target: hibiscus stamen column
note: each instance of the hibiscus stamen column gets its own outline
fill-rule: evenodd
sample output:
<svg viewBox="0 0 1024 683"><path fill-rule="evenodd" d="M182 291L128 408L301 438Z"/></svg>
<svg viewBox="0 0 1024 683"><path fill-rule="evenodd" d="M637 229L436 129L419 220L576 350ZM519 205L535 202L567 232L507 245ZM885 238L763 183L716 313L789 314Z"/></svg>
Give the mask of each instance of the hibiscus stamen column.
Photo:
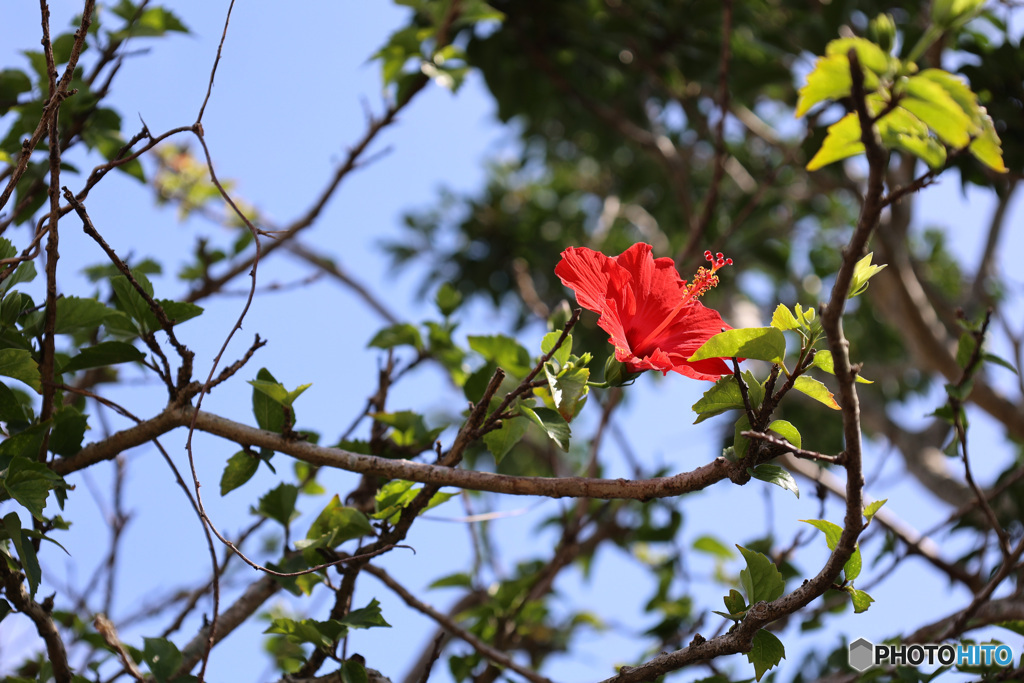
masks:
<svg viewBox="0 0 1024 683"><path fill-rule="evenodd" d="M698 270L692 283L686 286L679 302L668 316L636 346L639 350L645 348L655 339L674 321L677 314L688 304L701 296L719 283L719 279L715 273L720 269L733 263L732 258L725 258L723 253L714 254L709 250L704 253L705 260L711 263L711 270L701 266Z"/></svg>

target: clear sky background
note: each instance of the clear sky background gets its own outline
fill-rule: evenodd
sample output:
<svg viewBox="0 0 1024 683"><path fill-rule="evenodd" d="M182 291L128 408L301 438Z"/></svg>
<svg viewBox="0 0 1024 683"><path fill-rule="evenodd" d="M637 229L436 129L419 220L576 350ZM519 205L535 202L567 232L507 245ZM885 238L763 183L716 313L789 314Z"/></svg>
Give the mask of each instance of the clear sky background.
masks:
<svg viewBox="0 0 1024 683"><path fill-rule="evenodd" d="M365 126L365 107L381 111L379 67L367 59L405 19L406 11L385 2L313 2L292 4L241 1L235 7L212 98L202 121L219 177L236 181L235 192L281 224L304 212ZM440 187L468 193L482 186L485 162L515 145L514 132L500 125L481 79L472 74L457 97L434 85L421 94L374 146L384 156L348 178L304 240L322 246L401 317L417 322L432 316L431 303L416 300L417 272L393 272L378 245L398 234L403 212L434 205ZM323 280L302 291L259 296L225 358L238 358L257 332L270 342L235 380L204 399L204 409L251 424L250 388L244 381L265 365L288 387L314 382L296 405L300 426L320 430L323 443L334 443L373 391L380 354L365 345L384 322L349 292ZM209 574L208 554L198 521L154 448L142 447L130 452L126 507L134 517L124 536L113 619L129 614L187 576L197 583ZM142 119L154 133L193 122L204 94L228 2L178 0L173 9L193 33L133 42L132 48L149 51L125 62L111 97L130 134ZM635 654L627 639L654 623L641 611L653 588L622 552L603 551L588 582L576 570L565 572L556 587L568 599L596 606L614 628L582 635L572 654L558 658L547 674L559 681L600 680ZM121 254L151 255L165 263L165 276L153 279L159 297L181 296L186 288L173 276L198 234L210 234L212 243L228 244L233 235L200 221L178 222L173 208L155 209L151 192L126 176L112 174L92 192L87 204L96 226ZM674 377L659 381L646 375L637 382L618 421L645 462L687 470L714 457L727 418L689 427L689 408L707 385ZM815 643L834 647L836 630L878 641L907 624L919 624L950 611L949 597L966 598L914 558L884 578L871 570L874 544L865 544L867 586L877 601L865 615L847 614L816 634L805 635L792 628L781 635L792 663ZM686 500L683 545L707 533L742 545L774 528L781 543L793 537L799 520L820 515L811 485L801 498L755 481L743 489L726 484ZM103 559L107 532L94 490L105 500L113 466L101 466L71 479L77 485L64 516L76 524L59 538L72 557L46 556L48 586L81 585ZM434 629L368 576L360 580L356 606L377 597L394 629L356 633L349 648L398 682ZM471 553L466 525L434 519L418 522L409 541L417 552L394 551L381 564L416 592L442 575L462 569ZM958 178L950 174L922 195L919 225L945 224L965 265L977 264L991 207L978 195L961 195ZM223 531L231 533L249 525L248 505L277 482L264 471L244 487L221 499L217 487L225 460L237 449L233 444L197 437L196 448L208 511ZM900 458L878 443L870 447L868 492L915 528L930 526L936 514L932 499L905 476ZM506 569L557 539L534 526L566 503L519 497L500 501L502 509L521 512L494 524ZM217 647L211 660L210 681L273 680L269 660L250 657L265 624L254 622ZM204 302L208 314L182 327L183 340L197 352L197 371L204 375L244 300L228 296ZM32 2L0 4L2 65L24 64L21 49L38 49L38 11ZM394 390L392 409L450 408L463 400L436 371L426 368ZM61 286L67 291L80 286L79 269L104 257L69 218L62 229ZM978 417L975 428L976 471L984 483L1007 462L1000 431ZM36 641L25 619L14 616L0 623L0 674L6 673ZM260 284L296 282L310 271L284 253L260 263ZM151 383L123 390L119 398L140 416L152 415L162 407L163 390ZM727 589L712 583L713 563L695 555L687 577L715 610ZM1024 253L1020 228L1024 207L1015 203L1001 258L1005 269ZM473 307L460 330L471 335L500 331L501 316L483 307ZM53 32L65 29L79 2L53 0ZM181 469L186 469L183 429L162 440ZM329 490L345 494L356 482L351 475L330 472L323 479ZM824 541L801 557L804 571L815 572L826 555ZM134 645L160 630L162 624L144 624L121 632ZM456 500L434 511L433 518L456 518L466 513ZM453 596L440 589L424 596L443 609ZM1022 277L1012 269L1009 279L1019 312ZM308 520L327 501L299 499ZM183 646L198 626L193 619L173 638ZM937 396L910 409L923 417L941 401ZM309 616L323 618L330 600L321 594ZM253 571L236 567L235 586L257 579ZM751 672L745 660L733 657L737 677ZM542 329L527 332L528 348L536 349ZM830 502L825 517L839 521L842 508ZM953 556L959 540L937 538ZM609 476L626 475L611 457ZM432 681L446 681L447 669L440 665ZM707 635L718 627L717 617L701 631ZM70 176L64 181L74 190L82 180ZM1020 653L1020 638L1007 640ZM278 455L279 472L288 458Z"/></svg>

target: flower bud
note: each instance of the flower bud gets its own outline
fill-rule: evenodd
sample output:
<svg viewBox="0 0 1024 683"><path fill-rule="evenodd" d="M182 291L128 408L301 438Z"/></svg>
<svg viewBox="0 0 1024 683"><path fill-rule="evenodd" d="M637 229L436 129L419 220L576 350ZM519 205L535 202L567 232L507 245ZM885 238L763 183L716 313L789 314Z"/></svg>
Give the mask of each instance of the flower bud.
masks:
<svg viewBox="0 0 1024 683"><path fill-rule="evenodd" d="M887 54L891 54L895 42L896 28L894 20L891 14L881 13L869 24L869 33L876 44Z"/></svg>
<svg viewBox="0 0 1024 683"><path fill-rule="evenodd" d="M604 378L609 387L614 387L621 386L630 383L640 375L640 372L630 372L626 364L620 362L612 354L605 363L604 372Z"/></svg>

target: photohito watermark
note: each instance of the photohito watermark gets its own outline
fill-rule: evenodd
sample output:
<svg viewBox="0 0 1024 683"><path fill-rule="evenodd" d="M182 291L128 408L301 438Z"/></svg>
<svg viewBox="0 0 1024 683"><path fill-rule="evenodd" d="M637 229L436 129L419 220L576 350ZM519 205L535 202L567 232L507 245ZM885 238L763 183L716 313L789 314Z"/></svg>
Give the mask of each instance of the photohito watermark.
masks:
<svg viewBox="0 0 1024 683"><path fill-rule="evenodd" d="M923 665L960 666L1009 666L1014 660L1014 654L1010 646L1003 644L898 644L876 645L864 638L859 638L849 644L849 652L848 659L850 666L860 672L882 664L919 666Z"/></svg>

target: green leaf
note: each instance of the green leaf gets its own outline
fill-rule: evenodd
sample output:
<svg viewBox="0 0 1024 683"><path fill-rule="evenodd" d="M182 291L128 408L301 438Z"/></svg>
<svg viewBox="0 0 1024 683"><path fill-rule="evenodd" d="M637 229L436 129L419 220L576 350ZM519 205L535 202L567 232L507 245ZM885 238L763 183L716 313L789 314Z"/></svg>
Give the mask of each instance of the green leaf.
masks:
<svg viewBox="0 0 1024 683"><path fill-rule="evenodd" d="M6 471L6 476L0 481L10 496L24 507L38 520L44 521L42 513L49 491L58 488L67 489L68 485L63 478L44 464L25 457L17 456L11 459Z"/></svg>
<svg viewBox="0 0 1024 683"><path fill-rule="evenodd" d="M240 450L230 457L227 462L220 481L220 492L222 496L246 483L257 471L260 459L244 450Z"/></svg>
<svg viewBox="0 0 1024 683"><path fill-rule="evenodd" d="M341 683L367 683L368 679L367 673L364 665L355 659L348 659L343 662L340 669Z"/></svg>
<svg viewBox="0 0 1024 683"><path fill-rule="evenodd" d="M887 264L877 265L872 265L873 252L869 252L855 264L848 298L856 297L865 291L868 285L868 281L878 273L885 268Z"/></svg>
<svg viewBox="0 0 1024 683"><path fill-rule="evenodd" d="M826 520L799 520L801 521L810 524L823 532L826 537L826 542L829 550L834 552L840 539L843 529L839 526ZM844 572L847 580L851 581L861 574L862 560L859 546L856 545L853 553L844 566Z"/></svg>
<svg viewBox="0 0 1024 683"><path fill-rule="evenodd" d="M806 375L802 375L794 381L793 388L805 394L831 408L835 410L840 410L840 405L835 401L834 396L822 383Z"/></svg>
<svg viewBox="0 0 1024 683"><path fill-rule="evenodd" d="M734 433L733 450L736 458L740 459L745 457L749 451L750 443L748 438L742 436L742 432L749 431L751 427L748 416L745 414L741 414L734 426Z"/></svg>
<svg viewBox="0 0 1024 683"><path fill-rule="evenodd" d="M850 595L854 608L855 613L862 613L868 610L871 603L875 601L870 595L863 591L856 589L851 586L847 586L846 589Z"/></svg>
<svg viewBox="0 0 1024 683"><path fill-rule="evenodd" d="M3 620L13 609L8 602L4 599L0 599L0 622L4 621Z"/></svg>
<svg viewBox="0 0 1024 683"><path fill-rule="evenodd" d="M584 367L574 367L566 368L556 376L552 371L550 362L545 364L544 369L554 407L568 423L577 413L589 391L587 384L589 377L589 369Z"/></svg>
<svg viewBox="0 0 1024 683"><path fill-rule="evenodd" d="M502 420L501 427L484 435L483 440L496 462L500 462L513 446L520 441L527 431L528 423L527 419L523 417L515 417Z"/></svg>
<svg viewBox="0 0 1024 683"><path fill-rule="evenodd" d="M478 353L486 360L491 361L504 370L510 375L517 378L525 377L532 369L529 353L515 340L504 335L493 335L491 336L469 336L467 340L470 348Z"/></svg>
<svg viewBox="0 0 1024 683"><path fill-rule="evenodd" d="M463 301L463 295L454 286L449 283L443 283L439 288L435 297L435 302L441 314L447 318L459 308Z"/></svg>
<svg viewBox="0 0 1024 683"><path fill-rule="evenodd" d="M322 622L310 619L296 620L285 618L273 619L270 627L263 633L273 633L285 635L290 641L298 643L308 642L320 649L328 650L347 633L348 628L337 620L331 620Z"/></svg>
<svg viewBox="0 0 1024 683"><path fill-rule="evenodd" d="M792 330L800 328L800 322L786 306L780 303L776 308L772 317L771 326L780 330Z"/></svg>
<svg viewBox="0 0 1024 683"><path fill-rule="evenodd" d="M844 574L847 581L853 581L860 575L862 568L862 557L858 544L853 553L844 565Z"/></svg>
<svg viewBox="0 0 1024 683"><path fill-rule="evenodd" d="M967 146L972 137L980 133L980 128L943 86L931 79L918 76L910 76L902 84L907 96L900 101L901 106L912 113L923 122L946 144L957 149Z"/></svg>
<svg viewBox="0 0 1024 683"><path fill-rule="evenodd" d="M826 137L818 151L806 165L807 171L814 171L832 163L864 152L864 146L861 140L861 129L857 114L851 112L832 125L828 128Z"/></svg>
<svg viewBox="0 0 1024 683"><path fill-rule="evenodd" d="M166 299L156 299L155 301L162 307L167 318L176 326L186 321L197 317L203 313L204 309L197 305L190 302L183 302Z"/></svg>
<svg viewBox="0 0 1024 683"><path fill-rule="evenodd" d="M22 405L17 396L13 391L4 384L0 382L0 421L7 422L13 422L24 421L26 417Z"/></svg>
<svg viewBox="0 0 1024 683"><path fill-rule="evenodd" d="M940 170L947 161L946 147L929 134L927 127L915 116L903 107L897 107L880 121L876 125L885 148L903 151L916 156L926 162L931 169ZM918 123L922 128L921 132L915 132Z"/></svg>
<svg viewBox="0 0 1024 683"><path fill-rule="evenodd" d="M354 628L365 629L377 627L385 627L389 628L392 626L383 619L378 601L374 598L366 607L349 611L349 614L339 620L339 622L350 628Z"/></svg>
<svg viewBox="0 0 1024 683"><path fill-rule="evenodd" d="M692 545L693 549L706 553L725 560L732 559L734 555L733 551L727 546L717 539L711 536L704 535L697 538Z"/></svg>
<svg viewBox="0 0 1024 683"><path fill-rule="evenodd" d="M287 527L293 517L297 515L295 504L298 493L298 488L292 484L281 483L275 488L265 494L259 500L257 512L262 515L273 519Z"/></svg>
<svg viewBox="0 0 1024 683"><path fill-rule="evenodd" d="M812 361L812 366L824 371L829 374L834 375L834 359L830 350L825 349L816 351ZM870 384L874 382L865 378L858 374L854 380L859 383Z"/></svg>
<svg viewBox="0 0 1024 683"><path fill-rule="evenodd" d="M55 334L71 334L83 330L91 330L103 323L109 316L114 315L115 311L96 299L68 296L57 299Z"/></svg>
<svg viewBox="0 0 1024 683"><path fill-rule="evenodd" d="M745 409L740 389L733 376L723 376L711 386L691 408L698 415L695 424L731 409Z"/></svg>
<svg viewBox="0 0 1024 683"><path fill-rule="evenodd" d="M144 638L143 659L156 679L161 683L168 682L181 665L183 660L182 654L174 643L164 638Z"/></svg>
<svg viewBox="0 0 1024 683"><path fill-rule="evenodd" d="M55 415L48 446L50 451L58 455L67 457L76 454L80 450L88 424L88 417L71 406L62 406Z"/></svg>
<svg viewBox="0 0 1024 683"><path fill-rule="evenodd" d="M796 109L794 113L795 117L800 118L815 105L826 100L837 100L850 95L852 84L849 61L845 53L818 58L812 71L808 76L806 84L800 89Z"/></svg>
<svg viewBox="0 0 1024 683"><path fill-rule="evenodd" d="M37 393L41 391L40 375L38 367L29 350L8 348L0 350L0 375L13 378L22 382L34 389Z"/></svg>
<svg viewBox="0 0 1024 683"><path fill-rule="evenodd" d="M34 596L41 580L41 570L35 550L30 537L22 531L20 520L16 512L11 512L3 517L3 524L8 536L14 545L29 584L30 596Z"/></svg>
<svg viewBox="0 0 1024 683"><path fill-rule="evenodd" d="M864 515L869 522L870 522L878 511L887 501L887 499L882 499L880 500L874 501L865 506Z"/></svg>
<svg viewBox="0 0 1024 683"><path fill-rule="evenodd" d="M792 492L799 498L799 491L797 483L791 474L786 470L779 466L767 463L764 463L752 469L748 468L748 473L754 478L779 486L779 487Z"/></svg>
<svg viewBox="0 0 1024 683"><path fill-rule="evenodd" d="M563 368L567 362L571 353L573 341L572 335L566 335L565 340L552 357L552 360L556 361L559 369ZM554 331L546 334L543 338L541 344L541 349L543 354L549 354L556 343L562 335L562 331Z"/></svg>
<svg viewBox="0 0 1024 683"><path fill-rule="evenodd" d="M982 357L986 362L990 362L1003 367L1009 370L1015 374L1019 374L1015 367L1003 358L987 352L983 352Z"/></svg>
<svg viewBox="0 0 1024 683"><path fill-rule="evenodd" d="M568 452L571 433L568 423L557 411L542 407L534 409L522 404L520 411L527 417L544 430L551 439L564 451Z"/></svg>
<svg viewBox="0 0 1024 683"><path fill-rule="evenodd" d="M847 56L851 48L855 50L861 66L878 75L882 75L889 70L891 58L877 45L869 40L859 37L833 39L826 47L825 54L830 57L839 56ZM865 73L865 88L872 91L877 85L877 80L869 73Z"/></svg>
<svg viewBox="0 0 1024 683"><path fill-rule="evenodd" d="M398 323L385 328L379 331L368 344L369 347L388 349L404 345L410 346L419 351L424 349L423 341L419 331L416 327L408 323Z"/></svg>
<svg viewBox="0 0 1024 683"><path fill-rule="evenodd" d="M118 308L129 316L132 320L136 322L139 330L143 333L155 331L158 327L155 316L142 296L124 275L119 275L111 278L110 282ZM133 274L140 287L152 297L153 291L152 286L144 275L137 273Z"/></svg>
<svg viewBox="0 0 1024 683"><path fill-rule="evenodd" d="M284 429L285 419L285 411L280 402L272 398L265 392L254 387L252 397L253 413L259 427L264 430L276 433L280 433ZM268 383L277 383L272 374L265 368L261 368L257 374L257 381Z"/></svg>
<svg viewBox="0 0 1024 683"><path fill-rule="evenodd" d="M763 601L773 601L782 595L784 591L784 581L781 574L772 561L761 553L736 545L746 561L746 568L740 572L740 579L750 605Z"/></svg>
<svg viewBox="0 0 1024 683"><path fill-rule="evenodd" d="M840 539L842 532L842 528L830 521L819 519L813 520L798 520L807 523L817 528L825 534L828 547L830 551L834 551Z"/></svg>
<svg viewBox="0 0 1024 683"><path fill-rule="evenodd" d="M786 350L785 338L781 331L773 327L762 327L758 328L744 328L727 330L712 337L699 348L687 361L692 362L712 358L739 358L763 360L774 363L782 363Z"/></svg>
<svg viewBox="0 0 1024 683"><path fill-rule="evenodd" d="M741 614L745 612L747 608L747 604L740 592L735 589L730 589L730 593L723 598L726 608L730 614Z"/></svg>
<svg viewBox="0 0 1024 683"><path fill-rule="evenodd" d="M440 578L432 582L427 588L431 589L450 587L469 588L473 586L472 578L467 572L459 572L457 573L448 575Z"/></svg>
<svg viewBox="0 0 1024 683"><path fill-rule="evenodd" d="M794 446L798 448L802 448L802 440L799 432L794 425L785 420L775 420L768 425L768 431L772 431L786 440Z"/></svg>
<svg viewBox="0 0 1024 683"><path fill-rule="evenodd" d="M311 526L306 536L306 540L314 540L323 539L323 547L335 548L346 541L364 536L373 535L374 531L366 515L354 508L342 505L339 497L336 493L318 516Z"/></svg>
<svg viewBox="0 0 1024 683"><path fill-rule="evenodd" d="M90 368L107 366L121 363L142 361L146 355L129 343L118 341L99 342L92 346L81 349L79 353L60 368L60 373L68 373Z"/></svg>
<svg viewBox="0 0 1024 683"><path fill-rule="evenodd" d="M311 386L311 383L304 384L289 392L282 384L277 382L258 379L247 382L253 386L255 390L264 394L278 404L291 407L295 399Z"/></svg>
<svg viewBox="0 0 1024 683"><path fill-rule="evenodd" d="M785 658L785 651L782 642L772 633L764 629L760 629L754 634L751 645L751 649L747 654L747 659L755 667L755 677L758 682L768 670L778 665L781 660Z"/></svg>
<svg viewBox="0 0 1024 683"><path fill-rule="evenodd" d="M1006 173L1010 170L1005 166L1003 159L1000 139L995 129L992 119L982 108L982 120L981 124L982 130L981 134L973 140L969 147L970 153L981 162L993 170L1000 173Z"/></svg>

